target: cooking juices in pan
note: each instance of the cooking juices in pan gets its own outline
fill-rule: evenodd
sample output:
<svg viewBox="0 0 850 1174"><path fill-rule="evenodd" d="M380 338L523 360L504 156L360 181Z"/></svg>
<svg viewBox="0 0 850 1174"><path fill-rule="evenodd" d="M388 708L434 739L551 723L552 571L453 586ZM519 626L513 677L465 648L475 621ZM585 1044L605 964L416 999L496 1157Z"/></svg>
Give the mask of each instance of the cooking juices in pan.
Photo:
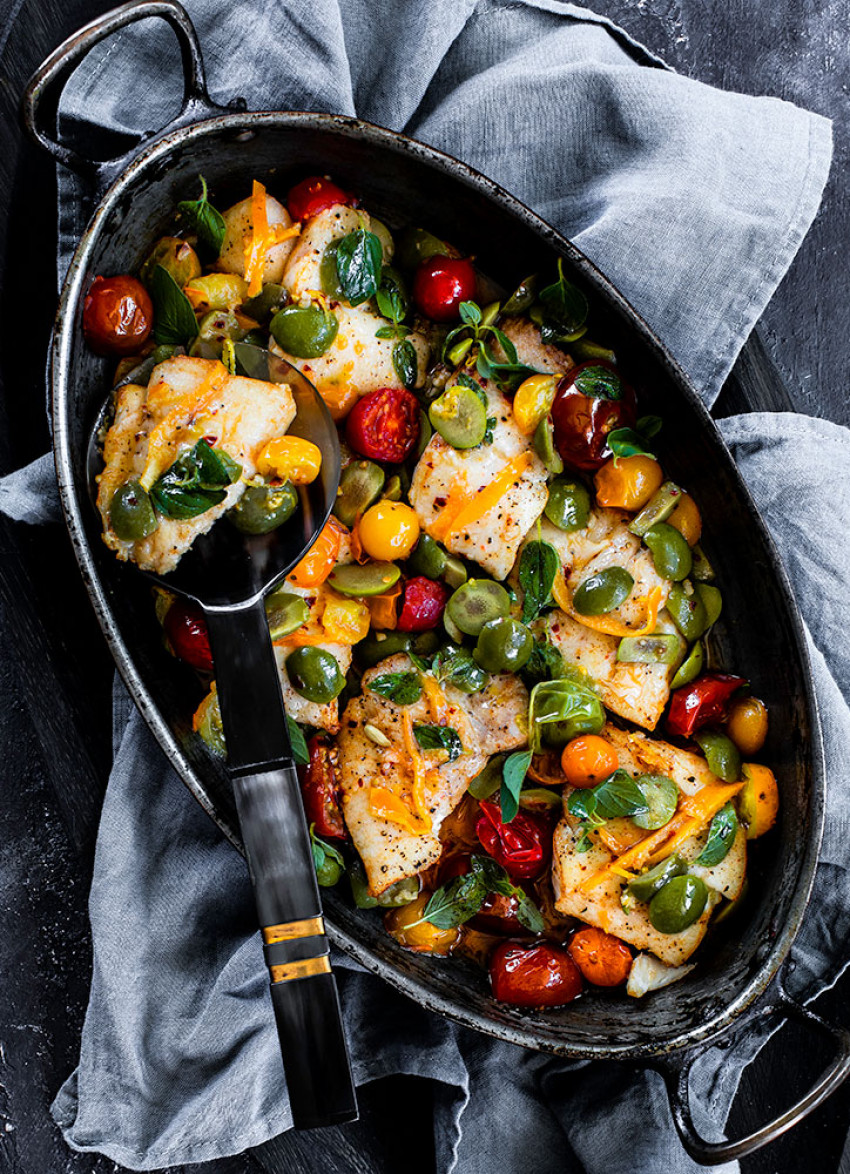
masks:
<svg viewBox="0 0 850 1174"><path fill-rule="evenodd" d="M642 414L635 377L595 333L586 298L561 270L531 275L505 299L461 248L416 226L393 233L329 178L312 176L275 196L257 181L239 204L220 213L205 189L176 207L172 234L155 242L139 274L98 276L86 300L82 325L91 347L120 357L116 383L151 353L159 360L147 384L120 389L99 488L105 540L120 556L165 574L213 523L268 533L298 508L296 487L319 473L313 445L287 435L279 387L251 378L244 343L267 348L300 368L327 401L344 441L344 468L335 513L308 554L266 602L287 711L303 735L296 741L319 884L348 886L358 907L374 908L396 940L412 951L469 956L488 968L495 998L522 1007L563 1006L590 984L643 995L685 975L709 925L733 913L745 890L748 844L772 827L778 809L775 776L756 760L767 733L768 712L730 665L713 664L711 630L722 613L722 589L703 550L699 503L664 472L664 455L678 444L659 417ZM155 603L170 651L197 671L203 690L193 727L218 755L226 753L203 619L183 602L159 591Z"/></svg>

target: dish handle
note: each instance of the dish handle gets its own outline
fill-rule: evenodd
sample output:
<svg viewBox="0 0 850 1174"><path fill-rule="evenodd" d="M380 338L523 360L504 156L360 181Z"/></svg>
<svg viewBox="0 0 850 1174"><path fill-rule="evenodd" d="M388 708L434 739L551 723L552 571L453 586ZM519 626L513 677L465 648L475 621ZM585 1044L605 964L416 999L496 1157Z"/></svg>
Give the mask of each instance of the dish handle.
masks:
<svg viewBox="0 0 850 1174"><path fill-rule="evenodd" d="M132 0L98 17L70 36L45 59L29 81L22 99L22 116L24 127L35 143L52 155L57 161L103 189L122 171L136 153L139 143L123 155L105 160L92 159L52 137L46 128L49 118L55 118L61 93L71 74L94 46L120 29L149 17L161 17L172 27L179 41L184 79L184 94L181 109L177 116L163 128L147 132L140 141L145 142L156 134L223 113L227 109L212 102L207 88L203 58L195 29L187 12L177 0Z"/></svg>
<svg viewBox="0 0 850 1174"><path fill-rule="evenodd" d="M698 1059L718 1042L715 1038L701 1046L654 1060L651 1064L664 1078L674 1123L683 1145L689 1156L701 1165L712 1166L743 1158L769 1144L794 1127L827 1099L850 1074L850 1031L824 1019L791 998L778 986L772 998L765 999L723 1038L730 1040L743 1028L776 1016L784 1023L790 1019L815 1027L831 1037L836 1047L835 1057L809 1090L787 1109L761 1127L739 1139L711 1142L702 1137L694 1122L690 1106L689 1086L691 1072Z"/></svg>

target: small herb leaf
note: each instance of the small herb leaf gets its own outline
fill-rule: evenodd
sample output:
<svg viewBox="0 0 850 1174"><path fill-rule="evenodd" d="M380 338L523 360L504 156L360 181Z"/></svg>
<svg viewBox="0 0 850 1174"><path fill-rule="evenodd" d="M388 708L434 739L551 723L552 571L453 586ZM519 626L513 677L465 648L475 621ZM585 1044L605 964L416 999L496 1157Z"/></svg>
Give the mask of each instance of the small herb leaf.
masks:
<svg viewBox="0 0 850 1174"><path fill-rule="evenodd" d="M607 367L592 365L583 368L575 378L574 385L582 394L592 398L602 398L612 400L621 400L623 396L623 390L622 383L618 375Z"/></svg>
<svg viewBox="0 0 850 1174"><path fill-rule="evenodd" d="M589 309L587 300L582 292L565 278L563 270L563 261L558 258L558 278L556 282L544 288L539 295L539 302L542 312L541 337L545 343L571 341L584 327Z"/></svg>
<svg viewBox="0 0 850 1174"><path fill-rule="evenodd" d="M510 823L515 817L519 809L519 795L531 762L532 752L528 750L512 753L505 761L502 773L502 785L500 793L501 817L504 824Z"/></svg>
<svg viewBox="0 0 850 1174"><path fill-rule="evenodd" d="M457 730L452 727L427 724L413 726L416 739L421 748L425 750L445 750L448 754L448 763L456 760L463 752L463 745Z"/></svg>
<svg viewBox="0 0 850 1174"><path fill-rule="evenodd" d="M212 448L203 438L191 449L180 455L152 486L150 495L158 512L167 517L179 520L186 520L200 515L224 500L227 487L241 476L241 466L221 450Z"/></svg>
<svg viewBox="0 0 850 1174"><path fill-rule="evenodd" d="M382 246L377 236L361 227L348 234L339 241L335 251L335 257L338 280L343 297L354 307L361 304L376 294L381 274Z"/></svg>
<svg viewBox="0 0 850 1174"><path fill-rule="evenodd" d="M382 674L374 678L368 686L371 690L401 706L410 705L418 701L422 693L422 687L418 673L409 671Z"/></svg>
<svg viewBox="0 0 850 1174"><path fill-rule="evenodd" d="M294 761L299 764L305 765L309 764L310 756L305 737L301 727L288 714L286 718L292 752Z"/></svg>
<svg viewBox="0 0 850 1174"><path fill-rule="evenodd" d="M418 367L416 350L409 339L405 338L396 342L392 352L392 361L395 372L403 386L409 390L415 386L418 372Z"/></svg>
<svg viewBox="0 0 850 1174"><path fill-rule="evenodd" d="M714 817L711 822L705 846L694 862L698 866L713 867L721 862L727 855L733 843L738 830L739 824L734 807L731 803L727 803Z"/></svg>
<svg viewBox="0 0 850 1174"><path fill-rule="evenodd" d="M520 584L524 592L522 618L524 623L531 623L551 601L551 592L560 564L558 553L549 542L533 540L524 547L520 560L518 575Z"/></svg>
<svg viewBox="0 0 850 1174"><path fill-rule="evenodd" d="M220 253L226 234L226 227L224 219L220 212L210 204L207 198L207 185L203 176L199 176L202 188L201 197L195 201L180 201L176 207L190 230L196 233L200 241L210 249L217 257Z"/></svg>
<svg viewBox="0 0 850 1174"><path fill-rule="evenodd" d="M159 344L181 346L198 336L198 323L189 299L168 271L162 265L156 265L151 280L151 292L154 309L154 322L153 339Z"/></svg>
<svg viewBox="0 0 850 1174"><path fill-rule="evenodd" d="M440 929L454 928L468 920L480 910L488 891L480 872L474 870L452 880L449 884L438 889L430 898L423 912L423 919Z"/></svg>

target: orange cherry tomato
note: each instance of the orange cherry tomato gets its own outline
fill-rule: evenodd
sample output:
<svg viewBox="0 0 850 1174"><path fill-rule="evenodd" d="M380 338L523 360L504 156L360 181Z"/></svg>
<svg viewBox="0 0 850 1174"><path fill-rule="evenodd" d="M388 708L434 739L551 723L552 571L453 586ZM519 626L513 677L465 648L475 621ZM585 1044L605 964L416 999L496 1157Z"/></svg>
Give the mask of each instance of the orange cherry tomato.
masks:
<svg viewBox="0 0 850 1174"><path fill-rule="evenodd" d="M693 498L688 494L684 494L676 508L668 519L668 523L680 532L691 547L700 540L702 529L702 522L699 509Z"/></svg>
<svg viewBox="0 0 850 1174"><path fill-rule="evenodd" d="M594 479L598 505L634 511L641 509L660 487L663 481L663 472L659 463L652 458L644 455L636 455L629 457L611 458L596 474Z"/></svg>
<svg viewBox="0 0 850 1174"><path fill-rule="evenodd" d="M96 276L85 298L82 323L84 336L91 349L101 355L133 355L148 340L153 324L153 306L148 290L135 278L127 274L111 277Z"/></svg>
<svg viewBox="0 0 850 1174"><path fill-rule="evenodd" d="M618 767L619 763L616 750L607 740L597 735L580 735L569 742L563 750L561 764L568 783L573 787L582 788L592 787L611 775Z"/></svg>
<svg viewBox="0 0 850 1174"><path fill-rule="evenodd" d="M757 754L764 744L768 730L768 711L763 702L755 697L745 697L733 703L730 708L726 727L726 731L740 751L747 756Z"/></svg>
<svg viewBox="0 0 850 1174"><path fill-rule="evenodd" d="M586 980L594 985L606 987L618 986L626 981L632 966L633 956L628 946L620 939L597 928L588 926L579 930L569 942L568 952Z"/></svg>
<svg viewBox="0 0 850 1174"><path fill-rule="evenodd" d="M325 525L312 546L306 554L287 576L287 580L302 588L318 587L327 579L336 562L340 550L343 528L332 516Z"/></svg>

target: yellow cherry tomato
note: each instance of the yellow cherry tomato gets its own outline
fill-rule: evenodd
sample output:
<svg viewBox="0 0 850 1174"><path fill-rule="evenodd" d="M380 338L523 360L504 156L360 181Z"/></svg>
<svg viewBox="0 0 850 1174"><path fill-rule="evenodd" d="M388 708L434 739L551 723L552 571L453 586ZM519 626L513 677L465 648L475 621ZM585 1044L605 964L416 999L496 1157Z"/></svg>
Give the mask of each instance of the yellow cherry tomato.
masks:
<svg viewBox="0 0 850 1174"><path fill-rule="evenodd" d="M359 539L363 549L370 557L378 561L390 561L408 557L419 539L420 525L415 511L404 503L382 500L367 510L361 518L358 527Z"/></svg>
<svg viewBox="0 0 850 1174"><path fill-rule="evenodd" d="M636 455L628 457L611 458L596 474L594 479L598 505L632 511L640 510L660 487L663 481L663 472L659 463L652 458L644 455Z"/></svg>
<svg viewBox="0 0 850 1174"><path fill-rule="evenodd" d="M521 431L528 435L533 434L539 423L550 412L555 397L558 375L536 374L526 379L518 388L513 403L513 415Z"/></svg>
<svg viewBox="0 0 850 1174"><path fill-rule="evenodd" d="M745 784L737 796L739 813L747 829L746 834L748 839L755 839L769 830L776 821L779 805L778 787L775 776L769 768L756 764L743 764L742 771Z"/></svg>
<svg viewBox="0 0 850 1174"><path fill-rule="evenodd" d="M287 580L303 588L317 587L327 579L336 562L340 548L343 534L348 532L332 516L328 521L307 553L287 576Z"/></svg>
<svg viewBox="0 0 850 1174"><path fill-rule="evenodd" d="M742 754L749 756L757 754L765 742L768 730L768 715L767 708L762 701L754 697L744 697L731 706L726 727L727 732Z"/></svg>
<svg viewBox="0 0 850 1174"><path fill-rule="evenodd" d="M433 893L425 891L408 904L391 910L385 917L385 925L389 933L402 945L417 952L437 954L448 954L460 939L461 932L458 928L440 929L428 922L421 920L426 906Z"/></svg>
<svg viewBox="0 0 850 1174"><path fill-rule="evenodd" d="M284 481L288 480L296 485L306 485L315 480L321 468L322 458L321 450L314 443L298 437L283 436L275 439L267 443L257 457L257 469L262 476L272 476Z"/></svg>
<svg viewBox="0 0 850 1174"><path fill-rule="evenodd" d="M326 588L325 602L321 618L322 625L329 639L333 642L349 645L353 645L365 638L369 631L371 620L370 608L364 601L350 598L345 598Z"/></svg>
<svg viewBox="0 0 850 1174"><path fill-rule="evenodd" d="M702 522L700 512L696 503L689 494L685 494L673 512L668 519L668 524L677 529L691 547L700 540L702 529Z"/></svg>

